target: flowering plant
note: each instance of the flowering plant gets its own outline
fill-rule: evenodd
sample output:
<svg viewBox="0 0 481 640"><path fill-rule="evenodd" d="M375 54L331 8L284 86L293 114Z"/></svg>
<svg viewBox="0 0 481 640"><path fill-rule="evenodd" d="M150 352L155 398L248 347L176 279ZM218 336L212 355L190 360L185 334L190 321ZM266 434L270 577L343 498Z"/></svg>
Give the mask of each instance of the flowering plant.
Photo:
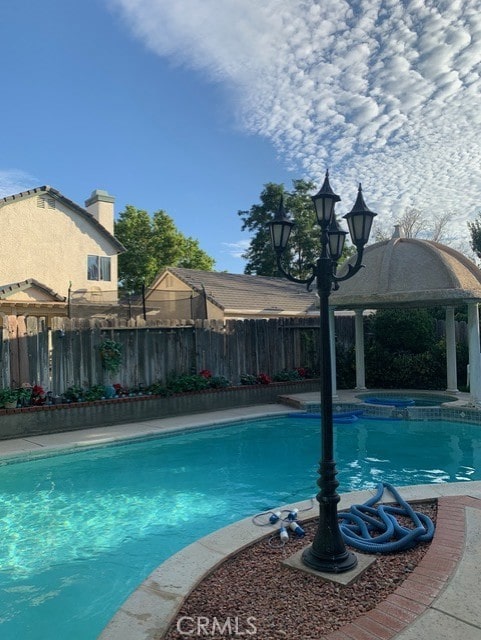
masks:
<svg viewBox="0 0 481 640"><path fill-rule="evenodd" d="M258 384L267 385L271 383L272 381L271 377L264 373L259 373L257 376L256 381Z"/></svg>
<svg viewBox="0 0 481 640"><path fill-rule="evenodd" d="M212 373L211 371L207 369L204 369L199 372L199 375L206 379L208 379L212 377Z"/></svg>
<svg viewBox="0 0 481 640"><path fill-rule="evenodd" d="M115 390L116 395L119 396L125 396L129 395L129 390L125 387L123 387L120 383L116 383L112 385Z"/></svg>
<svg viewBox="0 0 481 640"><path fill-rule="evenodd" d="M43 405L45 402L45 392L42 386L38 385L34 385L31 392L31 399L30 401L32 405Z"/></svg>

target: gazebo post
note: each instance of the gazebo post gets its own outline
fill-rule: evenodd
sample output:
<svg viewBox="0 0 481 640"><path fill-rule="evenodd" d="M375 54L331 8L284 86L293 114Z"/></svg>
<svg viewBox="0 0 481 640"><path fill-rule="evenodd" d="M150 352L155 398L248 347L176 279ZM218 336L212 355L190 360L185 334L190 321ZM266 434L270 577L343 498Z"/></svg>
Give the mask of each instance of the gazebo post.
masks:
<svg viewBox="0 0 481 640"><path fill-rule="evenodd" d="M365 375L365 362L364 339L363 309L355 309L355 355L356 377L356 390L366 390Z"/></svg>
<svg viewBox="0 0 481 640"><path fill-rule="evenodd" d="M445 309L446 329L446 352L447 374L447 391L453 393L458 393L457 376L456 342L455 325L455 311L454 307L450 306Z"/></svg>
<svg viewBox="0 0 481 640"><path fill-rule="evenodd" d="M480 341L480 331L479 322L478 303L472 302L468 304L468 331L469 353L470 377L470 390L471 402L474 404L481 404L481 364Z"/></svg>

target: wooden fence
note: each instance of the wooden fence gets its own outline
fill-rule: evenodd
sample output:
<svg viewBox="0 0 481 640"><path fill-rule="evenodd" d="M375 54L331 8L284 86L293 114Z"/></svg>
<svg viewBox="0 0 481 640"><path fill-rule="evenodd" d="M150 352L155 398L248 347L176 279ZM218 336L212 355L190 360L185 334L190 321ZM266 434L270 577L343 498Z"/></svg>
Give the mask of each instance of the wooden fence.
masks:
<svg viewBox="0 0 481 640"><path fill-rule="evenodd" d="M238 384L241 374L255 374L263 372L271 376L283 370L301 366L318 369L319 335L318 318L248 320L165 322L161 325L137 326L133 323L92 319L55 318L49 329L44 318L10 316L4 319L3 334L0 348L1 374L0 386L19 386L23 383L38 384L56 394L62 394L70 385L89 387L99 383L116 382L128 387L166 380L169 375L209 370L215 375L221 375ZM117 374L109 378L102 366L99 346L106 338L122 344L122 363ZM352 316L336 317L336 340L344 346L352 346L354 342L354 324ZM459 338L463 339L465 331L458 326ZM442 322L436 329L438 334L443 334Z"/></svg>
<svg viewBox="0 0 481 640"><path fill-rule="evenodd" d="M43 318L9 316L4 323L0 357L2 364L1 386L19 386L23 383L38 384L56 394L62 394L69 386L77 385L85 388L99 383L116 382L128 387L165 380L171 375L209 370L215 375L222 375L237 384L242 373L255 374L263 372L269 375L299 366L318 368L319 335L317 318L305 319L202 321L179 323L164 323L160 326L129 326L128 322L112 325L106 320L54 318L50 329ZM99 346L106 338L122 344L122 363L117 375L109 376L102 367Z"/></svg>

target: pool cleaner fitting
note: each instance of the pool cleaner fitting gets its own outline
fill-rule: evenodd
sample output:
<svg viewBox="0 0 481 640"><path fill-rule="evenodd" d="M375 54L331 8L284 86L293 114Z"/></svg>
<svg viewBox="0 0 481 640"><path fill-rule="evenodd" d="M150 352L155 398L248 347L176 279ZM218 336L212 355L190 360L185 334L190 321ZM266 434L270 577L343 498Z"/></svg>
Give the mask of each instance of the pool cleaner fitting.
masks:
<svg viewBox="0 0 481 640"><path fill-rule="evenodd" d="M288 541L289 537L288 531L287 530L285 526L281 523L279 531L279 535L281 542L283 545Z"/></svg>
<svg viewBox="0 0 481 640"><path fill-rule="evenodd" d="M295 508L291 511L290 511L287 517L287 520L291 522L297 520L297 515L299 510L296 508Z"/></svg>
<svg viewBox="0 0 481 640"><path fill-rule="evenodd" d="M274 524L279 521L280 517L281 517L281 513L280 511L276 511L271 514L269 518L269 522L272 524Z"/></svg>
<svg viewBox="0 0 481 640"><path fill-rule="evenodd" d="M300 538L305 536L305 532L303 528L295 521L291 521L289 525L289 528L294 532L296 536Z"/></svg>

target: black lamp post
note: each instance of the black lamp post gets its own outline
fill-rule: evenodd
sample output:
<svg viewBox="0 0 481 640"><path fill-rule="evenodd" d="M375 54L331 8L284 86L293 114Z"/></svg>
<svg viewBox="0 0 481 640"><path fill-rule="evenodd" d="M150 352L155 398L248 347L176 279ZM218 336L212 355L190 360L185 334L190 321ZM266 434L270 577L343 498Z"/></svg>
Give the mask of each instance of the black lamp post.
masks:
<svg viewBox="0 0 481 640"><path fill-rule="evenodd" d="M319 192L312 198L320 230L321 253L315 265L309 265L313 275L305 279L297 279L283 268L281 258L286 248L294 223L287 219L282 201L273 221L269 223L272 241L277 257L277 264L281 273L291 281L307 285L308 290L316 279L320 305L320 348L322 457L320 462L317 499L319 503L319 525L312 545L304 550L302 557L304 564L318 571L338 573L353 569L357 563L357 557L346 549L338 524L337 505L340 499L336 490L339 484L336 478L337 472L334 457L332 394L330 335L329 316L329 297L332 290L339 287L338 283L351 277L362 267L361 263L364 247L368 240L375 213L369 210L364 202L360 184L356 201L351 211L344 216L347 221L352 241L358 251L355 265L348 265L348 272L342 276L336 276L337 263L341 257L347 232L340 229L335 217L334 208L340 197L333 192L329 183L329 175L326 171L325 180Z"/></svg>

